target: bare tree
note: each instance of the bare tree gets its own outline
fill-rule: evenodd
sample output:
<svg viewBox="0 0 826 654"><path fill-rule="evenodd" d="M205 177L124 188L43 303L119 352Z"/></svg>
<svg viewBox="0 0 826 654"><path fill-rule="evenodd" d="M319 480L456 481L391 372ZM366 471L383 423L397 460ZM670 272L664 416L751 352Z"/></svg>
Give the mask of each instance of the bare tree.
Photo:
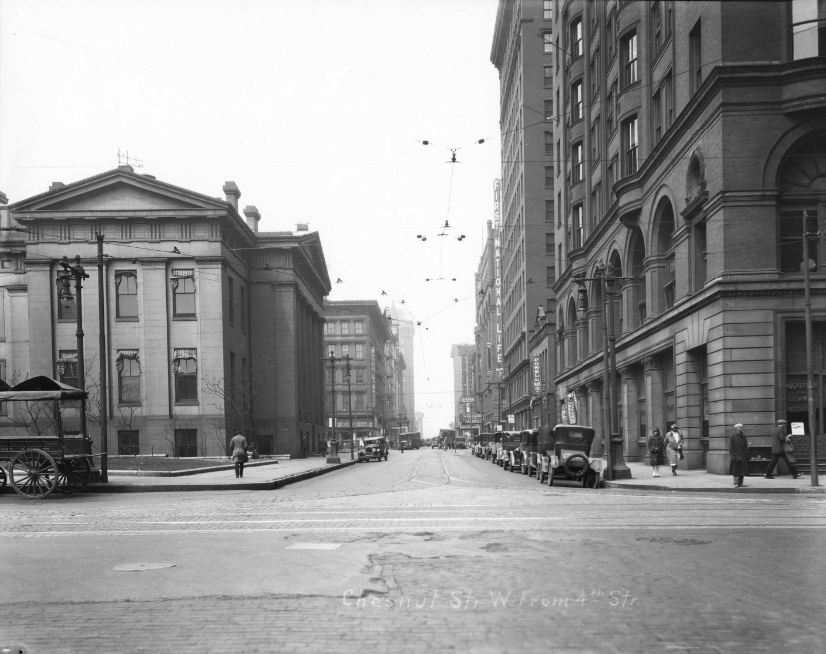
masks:
<svg viewBox="0 0 826 654"><path fill-rule="evenodd" d="M10 410L11 425L15 435L40 435L51 432L55 432L57 428L57 418L55 414L55 407L53 402L39 401L8 403L13 406ZM21 370L15 370L7 382L10 386L14 386L29 377L28 373L24 374Z"/></svg>
<svg viewBox="0 0 826 654"><path fill-rule="evenodd" d="M175 447L174 434L174 428L170 436L170 425L164 425L161 434L162 439L169 445L170 450L172 458L178 458L177 451Z"/></svg>
<svg viewBox="0 0 826 654"><path fill-rule="evenodd" d="M252 414L255 398L262 388L262 375L253 373L247 370L242 370L241 374L231 382L226 383L224 379L215 377L209 378L203 378L204 389L218 398L222 401L213 405L225 416L224 424L231 422L239 426L242 431L249 436L252 434L253 428ZM222 447L226 448L226 442Z"/></svg>
<svg viewBox="0 0 826 654"><path fill-rule="evenodd" d="M115 419L116 424L131 434L134 432L140 416L139 414L143 401L140 392L135 389L125 389L125 396L122 402L119 403L117 409L117 416ZM137 452L132 453L137 455Z"/></svg>
<svg viewBox="0 0 826 654"><path fill-rule="evenodd" d="M214 440L218 447L219 457L223 458L224 457L229 458L227 443L226 423L222 418L209 422L213 434Z"/></svg>

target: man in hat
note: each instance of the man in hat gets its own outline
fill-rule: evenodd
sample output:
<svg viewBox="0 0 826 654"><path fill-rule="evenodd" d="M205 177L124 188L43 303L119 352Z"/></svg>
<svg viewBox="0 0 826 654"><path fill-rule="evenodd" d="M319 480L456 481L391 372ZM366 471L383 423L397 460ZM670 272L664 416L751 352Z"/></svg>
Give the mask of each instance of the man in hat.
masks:
<svg viewBox="0 0 826 654"><path fill-rule="evenodd" d="M730 471L733 477L734 485L735 488L743 487L743 483L744 477L747 473L748 460L749 456L749 444L743 432L743 426L740 422L734 425L734 432L730 438L729 444L730 458Z"/></svg>
<svg viewBox="0 0 826 654"><path fill-rule="evenodd" d="M776 432L772 442L772 458L767 468L764 476L768 479L774 479L773 474L775 467L780 459L784 460L794 479L797 479L800 475L795 466L789 459L785 451L784 447L787 435L787 421L783 419L778 419Z"/></svg>

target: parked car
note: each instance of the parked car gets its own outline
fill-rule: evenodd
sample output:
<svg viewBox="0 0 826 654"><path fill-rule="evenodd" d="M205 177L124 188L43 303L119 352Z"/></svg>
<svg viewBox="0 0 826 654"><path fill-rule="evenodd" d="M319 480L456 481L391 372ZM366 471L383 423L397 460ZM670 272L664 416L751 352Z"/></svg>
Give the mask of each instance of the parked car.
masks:
<svg viewBox="0 0 826 654"><path fill-rule="evenodd" d="M386 462L388 455L386 439L383 437L367 437L359 440L358 459L359 462L374 459L381 462L382 456Z"/></svg>
<svg viewBox="0 0 826 654"><path fill-rule="evenodd" d="M519 446L521 442L521 431L504 431L502 434L502 451L497 462L505 470L513 470L514 465L520 465L518 458L521 453L516 450ZM517 451L516 455L512 453Z"/></svg>
<svg viewBox="0 0 826 654"><path fill-rule="evenodd" d="M548 485L552 486L554 482L563 479L581 482L583 487L599 488L602 471L602 458L591 458L590 454L595 432L593 428L581 425L558 424L553 429L553 452L548 463Z"/></svg>
<svg viewBox="0 0 826 654"><path fill-rule="evenodd" d="M532 475L536 468L536 453L539 429L533 429L531 430L523 430L520 434L520 443L518 447L520 454L520 473Z"/></svg>

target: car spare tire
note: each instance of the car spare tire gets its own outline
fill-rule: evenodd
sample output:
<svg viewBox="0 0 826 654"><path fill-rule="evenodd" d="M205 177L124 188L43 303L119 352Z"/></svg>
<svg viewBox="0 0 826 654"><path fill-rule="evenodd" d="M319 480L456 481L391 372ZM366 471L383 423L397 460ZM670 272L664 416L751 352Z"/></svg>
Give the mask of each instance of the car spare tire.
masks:
<svg viewBox="0 0 826 654"><path fill-rule="evenodd" d="M580 478L590 470L588 459L584 454L573 454L566 459L563 465L563 469L568 476L574 478Z"/></svg>

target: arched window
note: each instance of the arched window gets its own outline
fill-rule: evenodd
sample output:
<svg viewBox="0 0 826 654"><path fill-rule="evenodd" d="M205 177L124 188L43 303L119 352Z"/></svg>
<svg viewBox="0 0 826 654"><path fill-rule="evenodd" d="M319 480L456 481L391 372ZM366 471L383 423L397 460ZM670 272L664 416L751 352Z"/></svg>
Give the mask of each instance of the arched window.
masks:
<svg viewBox="0 0 826 654"><path fill-rule="evenodd" d="M779 184L782 198L779 220L779 262L781 271L785 273L801 273L803 269L803 213L806 212L806 228L808 247L809 268L811 272L822 272L825 253L817 233L826 229L826 158L826 133L803 138L802 144L786 154L781 165Z"/></svg>
<svg viewBox="0 0 826 654"><path fill-rule="evenodd" d="M676 296L676 275L675 256L673 239L675 228L675 220L673 206L668 198L663 198L660 202L656 214L657 254L663 265L661 269L660 279L662 291L661 301L662 309L667 310L673 306Z"/></svg>
<svg viewBox="0 0 826 654"><path fill-rule="evenodd" d="M628 307L633 327L639 327L645 320L647 316L647 304L646 281L644 267L645 251L642 233L638 228L634 228L631 238L629 275L632 279L628 286L631 292L631 306Z"/></svg>
<svg viewBox="0 0 826 654"><path fill-rule="evenodd" d="M566 337L568 354L567 359L570 366L574 365L579 361L578 343L576 307L575 301L571 298L568 303L568 333Z"/></svg>

